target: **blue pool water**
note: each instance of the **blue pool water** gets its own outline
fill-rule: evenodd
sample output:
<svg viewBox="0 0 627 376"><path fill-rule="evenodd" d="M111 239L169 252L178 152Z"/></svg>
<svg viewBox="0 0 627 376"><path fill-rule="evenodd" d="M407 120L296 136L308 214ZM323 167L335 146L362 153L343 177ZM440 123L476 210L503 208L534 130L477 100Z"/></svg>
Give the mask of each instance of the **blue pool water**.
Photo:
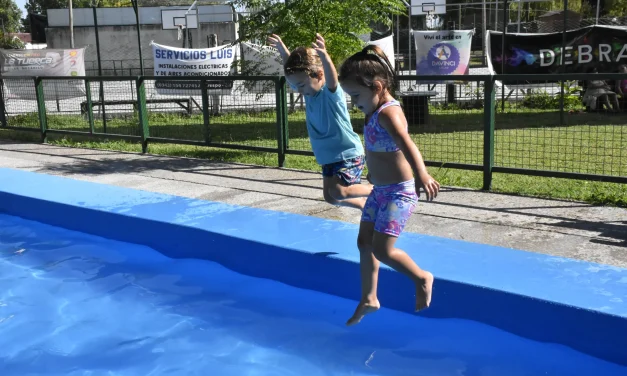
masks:
<svg viewBox="0 0 627 376"><path fill-rule="evenodd" d="M456 319L431 319L384 309L366 318L359 326L348 328L343 325L354 309L356 302L321 293L299 289L270 280L254 278L238 274L212 262L193 259L170 259L147 247L113 241L0 214L0 376L45 375L214 375L219 376L282 375L413 375L517 376L528 375L626 375L627 368L591 357L561 345L535 342L476 322Z"/></svg>

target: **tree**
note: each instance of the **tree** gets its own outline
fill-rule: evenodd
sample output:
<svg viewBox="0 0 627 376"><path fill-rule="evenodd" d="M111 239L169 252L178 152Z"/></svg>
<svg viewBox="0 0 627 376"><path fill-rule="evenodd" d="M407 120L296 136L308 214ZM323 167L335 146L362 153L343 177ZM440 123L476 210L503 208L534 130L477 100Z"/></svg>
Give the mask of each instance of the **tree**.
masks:
<svg viewBox="0 0 627 376"><path fill-rule="evenodd" d="M26 18L21 19L22 27L23 32L30 32L30 21L28 17L29 13L45 15L47 9L64 9L68 8L68 0L27 0L25 5L26 13ZM92 4L92 0L72 0L73 8L79 8L90 7Z"/></svg>
<svg viewBox="0 0 627 376"><path fill-rule="evenodd" d="M20 20L21 12L19 8L16 3L12 0L0 0L0 17L1 27L0 31L4 33L11 33L18 32L20 28Z"/></svg>
<svg viewBox="0 0 627 376"><path fill-rule="evenodd" d="M620 17L627 15L627 0L605 0L604 13L609 16Z"/></svg>
<svg viewBox="0 0 627 376"><path fill-rule="evenodd" d="M336 65L363 47L363 43L357 36L370 33L373 24L380 24L391 25L391 15L405 14L406 8L402 0L286 0L282 2L278 0L235 0L233 5L237 8L243 8L249 11L240 21L240 41L255 41L259 43L265 43L267 36L273 33L278 34L290 50L300 46L310 47L315 38L316 32L321 33L327 42L327 50Z"/></svg>
<svg viewBox="0 0 627 376"><path fill-rule="evenodd" d="M6 34L4 34L0 32L0 48L7 49L24 49L25 45L20 39L15 36L10 36Z"/></svg>

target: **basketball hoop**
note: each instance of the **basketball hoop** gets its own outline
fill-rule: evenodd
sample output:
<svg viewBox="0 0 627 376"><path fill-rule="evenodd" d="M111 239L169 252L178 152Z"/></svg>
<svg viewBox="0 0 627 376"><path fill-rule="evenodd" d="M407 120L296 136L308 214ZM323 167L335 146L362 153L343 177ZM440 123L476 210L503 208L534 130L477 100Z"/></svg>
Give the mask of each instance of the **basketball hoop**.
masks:
<svg viewBox="0 0 627 376"><path fill-rule="evenodd" d="M422 6L422 12L430 16L435 12L435 3L423 3Z"/></svg>
<svg viewBox="0 0 627 376"><path fill-rule="evenodd" d="M177 40L181 40L183 38L183 34L185 27L185 25L179 24L181 25L176 25L177 27L178 32L177 33Z"/></svg>

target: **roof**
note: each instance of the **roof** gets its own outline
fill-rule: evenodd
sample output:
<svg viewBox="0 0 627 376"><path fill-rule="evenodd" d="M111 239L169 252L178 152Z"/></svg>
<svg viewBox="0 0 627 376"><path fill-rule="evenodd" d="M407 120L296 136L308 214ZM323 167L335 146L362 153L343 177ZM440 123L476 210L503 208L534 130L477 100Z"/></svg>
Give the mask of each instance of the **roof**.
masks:
<svg viewBox="0 0 627 376"><path fill-rule="evenodd" d="M550 17L556 15L563 14L564 11L562 10L556 10L554 11L549 11L539 16L538 18ZM571 10L567 10L567 12L568 14L580 16L581 15L577 12Z"/></svg>

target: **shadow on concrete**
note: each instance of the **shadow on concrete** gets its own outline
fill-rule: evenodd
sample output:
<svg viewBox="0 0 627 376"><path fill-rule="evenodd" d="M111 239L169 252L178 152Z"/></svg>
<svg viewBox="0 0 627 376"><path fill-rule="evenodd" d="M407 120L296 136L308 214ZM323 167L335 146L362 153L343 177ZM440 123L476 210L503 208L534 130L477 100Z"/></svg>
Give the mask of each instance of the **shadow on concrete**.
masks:
<svg viewBox="0 0 627 376"><path fill-rule="evenodd" d="M140 155L133 153L122 153L114 152L71 155L42 152L29 149L6 149L11 152L71 159L72 163L49 163L38 169L37 172L61 175L100 175L113 173L120 174L132 174L139 175L157 170L196 175L200 176L239 180L244 184L228 185L228 188L247 192L264 193L270 193L277 196L322 202L321 182L319 176L312 173L304 172L304 178L274 179L261 177L257 178L244 177L236 172L246 170L257 170L261 173L275 168L214 161L147 155ZM259 183L293 187L295 188L320 190L320 199L314 199L304 196L281 193L271 189L267 190L255 189L255 185ZM203 185L209 185L201 181L159 176L152 176L146 175L150 178L175 181ZM298 184L293 181L311 181L313 184ZM98 156L104 158L100 159L89 158L89 156ZM62 149L67 151L67 148L60 147L55 149Z"/></svg>
<svg viewBox="0 0 627 376"><path fill-rule="evenodd" d="M527 210L540 209L575 208L589 207L592 205L565 205L555 206L531 207L494 208L463 204L431 201L432 204L458 207L462 208L488 211L534 217L558 221L553 223L543 223L543 225L557 227L594 232L599 233L598 238L591 238L590 242L607 245L627 247L627 221L607 222L589 221L545 214L533 213L526 212ZM602 238L613 239L616 241L605 240ZM484 223L495 224L491 222L479 221ZM536 231L543 231L535 228Z"/></svg>

